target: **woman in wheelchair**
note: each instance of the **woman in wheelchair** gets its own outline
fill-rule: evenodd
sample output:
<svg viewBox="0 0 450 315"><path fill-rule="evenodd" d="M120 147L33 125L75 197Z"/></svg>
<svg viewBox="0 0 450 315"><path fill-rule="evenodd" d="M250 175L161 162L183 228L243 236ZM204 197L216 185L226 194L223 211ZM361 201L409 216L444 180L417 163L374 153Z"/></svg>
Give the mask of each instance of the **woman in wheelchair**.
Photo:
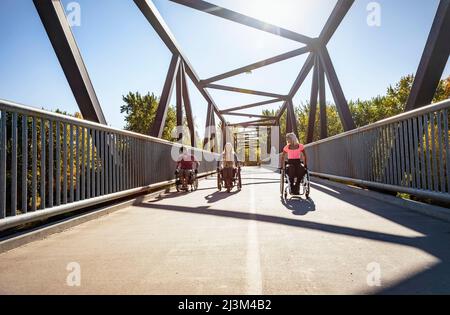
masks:
<svg viewBox="0 0 450 315"><path fill-rule="evenodd" d="M177 178L177 182L176 185L178 190L188 190L188 185L191 185L191 189L195 190L198 183L196 177L197 172L198 174L198 168L200 163L197 161L194 155L190 153L183 147L181 147L179 152L180 154L177 160L176 169L175 174Z"/></svg>
<svg viewBox="0 0 450 315"><path fill-rule="evenodd" d="M300 184L302 180L307 173L307 158L305 150L303 145L299 143L297 136L293 132L286 135L287 144L284 148L281 156L280 163L280 168L285 169L291 186L290 189L292 195L300 195Z"/></svg>
<svg viewBox="0 0 450 315"><path fill-rule="evenodd" d="M227 143L224 148L224 151L221 157L221 161L219 162L218 177L218 188L220 191L223 185L227 190L229 193L237 180L237 188L240 190L242 186L240 172L240 167L238 159L233 147L232 143Z"/></svg>

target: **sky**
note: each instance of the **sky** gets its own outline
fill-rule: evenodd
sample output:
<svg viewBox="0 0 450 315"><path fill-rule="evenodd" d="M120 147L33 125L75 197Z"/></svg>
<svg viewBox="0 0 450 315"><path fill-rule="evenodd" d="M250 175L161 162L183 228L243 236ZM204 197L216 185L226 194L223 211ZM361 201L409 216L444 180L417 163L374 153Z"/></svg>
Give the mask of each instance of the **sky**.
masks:
<svg viewBox="0 0 450 315"><path fill-rule="evenodd" d="M163 86L171 55L132 0L76 0L81 9L80 25L71 27L109 125L118 128L124 128L124 118L120 111L122 96L130 92L153 93L159 97ZM369 0L357 0L329 43L328 48L345 95L349 99L366 99L385 93L387 87L399 80L401 76L416 72L438 4L438 0L378 0L381 10L381 23L379 27L369 26L367 22ZM0 98L35 107L51 110L58 108L72 113L79 110L63 72L31 0L0 0ZM282 53L302 47L299 43L241 25L164 0L153 0L184 53L202 79ZM263 20L311 37L317 38L337 0L209 0L213 3ZM300 56L286 61L218 82L221 84L265 91L280 94L287 94L307 56ZM267 99L263 97L213 90L209 90L219 107L224 109ZM189 82L195 120L199 134L203 133L207 104L193 84ZM308 102L311 84L311 74L294 98L295 105ZM450 76L449 62L442 77ZM229 117L229 122L238 122L246 119ZM62 0L65 9L74 1ZM267 105L266 109L276 109L280 104ZM245 111L256 115L262 108ZM328 88L327 99L332 99Z"/></svg>

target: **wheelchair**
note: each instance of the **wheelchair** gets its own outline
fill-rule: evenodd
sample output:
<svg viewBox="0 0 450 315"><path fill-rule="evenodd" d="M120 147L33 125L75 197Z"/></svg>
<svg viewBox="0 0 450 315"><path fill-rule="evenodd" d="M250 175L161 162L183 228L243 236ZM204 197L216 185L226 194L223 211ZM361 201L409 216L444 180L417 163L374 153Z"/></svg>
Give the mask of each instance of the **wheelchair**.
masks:
<svg viewBox="0 0 450 315"><path fill-rule="evenodd" d="M301 167L304 167L305 173L299 184L299 193L294 195L291 188L292 186L289 177L287 173L287 167L295 167L293 166L288 166L286 161L284 169L281 169L280 188L280 192L281 196L287 199L288 195L292 196L297 197L305 195L306 199L308 199L310 195L310 175L309 171L305 166L303 162L301 162Z"/></svg>
<svg viewBox="0 0 450 315"><path fill-rule="evenodd" d="M186 170L180 169L182 170L178 170L175 172L176 178L176 188L177 192L184 191L190 191L192 192L197 190L198 188L198 182L197 173L193 170ZM182 176L183 172L187 173L186 176Z"/></svg>
<svg viewBox="0 0 450 315"><path fill-rule="evenodd" d="M239 162L236 168L232 167L227 167L221 168L219 161L217 168L217 187L220 192L224 187L228 193L236 186L239 192L242 188L241 169Z"/></svg>

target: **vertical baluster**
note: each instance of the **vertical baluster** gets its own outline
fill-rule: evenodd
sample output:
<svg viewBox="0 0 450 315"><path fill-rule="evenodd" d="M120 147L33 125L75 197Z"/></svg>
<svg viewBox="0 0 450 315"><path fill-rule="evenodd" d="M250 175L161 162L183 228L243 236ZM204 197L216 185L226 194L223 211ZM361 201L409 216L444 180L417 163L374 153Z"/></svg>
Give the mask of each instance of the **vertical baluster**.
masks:
<svg viewBox="0 0 450 315"><path fill-rule="evenodd" d="M0 130L0 218L5 218L6 214L6 162L7 157L6 153L7 147L7 118L6 116L7 114L5 110L1 111Z"/></svg>
<svg viewBox="0 0 450 315"><path fill-rule="evenodd" d="M426 150L426 155L427 175L427 189L429 190L433 190L432 175L431 168L430 147L429 125L428 122L428 114L424 114L424 128L425 132Z"/></svg>
<svg viewBox="0 0 450 315"><path fill-rule="evenodd" d="M120 169L120 177L119 182L120 190L124 190L123 187L123 137L124 136L120 135L120 163L119 161Z"/></svg>
<svg viewBox="0 0 450 315"><path fill-rule="evenodd" d="M116 168L117 164L116 157L116 134L112 134L111 142L112 146L112 157L113 161L112 170L112 192L117 192L116 181Z"/></svg>
<svg viewBox="0 0 450 315"><path fill-rule="evenodd" d="M86 196L86 151L85 149L86 145L85 140L86 142L86 130L83 126L82 128L81 141L81 200L85 200Z"/></svg>
<svg viewBox="0 0 450 315"><path fill-rule="evenodd" d="M56 121L55 123L56 135L56 152L55 150L56 158L56 164L55 187L56 192L55 193L56 200L56 204L58 207L61 203L61 136L60 132L61 126L60 122Z"/></svg>
<svg viewBox="0 0 450 315"><path fill-rule="evenodd" d="M74 151L74 137L73 126L74 125L70 124L70 132L69 136L70 140L69 146L70 148L69 169L69 182L70 198L69 200L71 203L74 202Z"/></svg>
<svg viewBox="0 0 450 315"><path fill-rule="evenodd" d="M86 140L87 144L86 153L86 197L87 199L91 198L91 165L92 167L91 158L91 129L87 127L86 134Z"/></svg>
<svg viewBox="0 0 450 315"><path fill-rule="evenodd" d="M400 132L400 152L401 172L401 185L403 186L407 186L407 183L405 178L406 170L406 163L405 144L405 143L404 122L402 121L399 126Z"/></svg>
<svg viewBox="0 0 450 315"><path fill-rule="evenodd" d="M405 179L405 184L407 187L411 187L410 174L411 174L410 165L409 151L408 132L408 120L407 122L406 120L402 122L403 126L403 133L404 149L405 169L404 177Z"/></svg>
<svg viewBox="0 0 450 315"><path fill-rule="evenodd" d="M129 136L125 137L125 158L126 180L125 178L126 185L126 189L130 189L129 174Z"/></svg>
<svg viewBox="0 0 450 315"><path fill-rule="evenodd" d="M413 188L417 188L415 174L415 157L416 155L414 151L413 136L412 119L408 119L408 133L409 153L410 174L410 178L411 187Z"/></svg>
<svg viewBox="0 0 450 315"><path fill-rule="evenodd" d="M79 126L75 126L76 130L75 131L76 135L75 136L75 174L76 184L75 201L79 201L80 199L80 167L79 163L80 159L79 148L80 148L79 143L80 134L79 133Z"/></svg>
<svg viewBox="0 0 450 315"><path fill-rule="evenodd" d="M96 196L100 196L101 194L101 172L100 174L101 166L101 158L100 153L101 155L100 149L101 145L100 144L100 139L99 141L100 135L99 136L100 131L98 130L97 129L95 133L96 137L95 135L96 159L96 185Z"/></svg>
<svg viewBox="0 0 450 315"><path fill-rule="evenodd" d="M450 193L450 146L449 131L448 112L446 108L443 113L444 125L444 137L446 149L446 168L447 188L447 193Z"/></svg>
<svg viewBox="0 0 450 315"><path fill-rule="evenodd" d="M109 175L108 174L109 182L108 180L109 192L112 193L113 193L113 170L114 166L113 159L113 147L112 145L113 133L109 133L108 138L109 153L108 158L109 162L109 167L108 171Z"/></svg>
<svg viewBox="0 0 450 315"><path fill-rule="evenodd" d="M96 157L95 142L95 138L96 130L92 128L91 145L92 152L91 157L91 171L92 177L91 181L92 185L91 190L91 198L96 197Z"/></svg>
<svg viewBox="0 0 450 315"><path fill-rule="evenodd" d="M101 192L101 196L105 194L105 181L104 183L105 177L105 159L104 140L104 131L100 130L102 131L99 131L99 136L100 156L101 166L100 171L101 169L100 178L100 184L101 184L100 188Z"/></svg>
<svg viewBox="0 0 450 315"><path fill-rule="evenodd" d="M37 126L36 117L33 117L32 124L32 148L33 150L32 155L33 153L32 160L32 205L31 209L32 211L36 211L37 207L37 160L38 156L37 151L38 151L37 144Z"/></svg>
<svg viewBox="0 0 450 315"><path fill-rule="evenodd" d="M418 117L419 125L419 131L420 151L420 162L421 182L421 189L422 189L426 190L427 188L426 173L427 175L426 168L426 154L424 142L424 116L420 116Z"/></svg>
<svg viewBox="0 0 450 315"><path fill-rule="evenodd" d="M414 149L415 169L414 175L415 181L415 188L419 189L421 188L420 177L420 172L419 155L420 151L419 146L419 141L418 137L420 136L418 132L417 125L418 119L417 117L413 119L413 145Z"/></svg>
<svg viewBox="0 0 450 315"><path fill-rule="evenodd" d="M53 181L54 159L54 152L53 125L53 121L49 120L49 128L48 145L49 151L48 172L48 206L49 208L53 207L54 201L54 196L53 198L54 190Z"/></svg>
<svg viewBox="0 0 450 315"><path fill-rule="evenodd" d="M40 183L40 195L41 199L40 204L40 209L45 209L46 205L46 191L45 187L46 183L46 134L45 121L42 117L41 122L41 152Z"/></svg>
<svg viewBox="0 0 450 315"><path fill-rule="evenodd" d="M68 151L67 130L67 123L63 123L63 204L67 204L68 198L68 174L67 170L68 164Z"/></svg>
<svg viewBox="0 0 450 315"><path fill-rule="evenodd" d="M388 146L388 151L389 157L388 155L389 165L389 183L390 185L394 185L394 180L393 161L393 151L392 139L393 141L392 134L392 130L391 125L388 125L386 131L387 140ZM364 156L363 154L360 156Z"/></svg>
<svg viewBox="0 0 450 315"><path fill-rule="evenodd" d="M22 186L21 184L22 190L22 204L21 208L23 213L28 213L28 119L27 115L23 115L22 118Z"/></svg>
<svg viewBox="0 0 450 315"><path fill-rule="evenodd" d="M121 136L119 133L117 136L117 149L116 147L117 153L117 157L118 161L117 162L118 166L117 171L117 183L118 191L121 191L122 189L121 185L122 183L122 176L121 178L122 172L122 167L121 160L122 156L121 145Z"/></svg>
<svg viewBox="0 0 450 315"><path fill-rule="evenodd" d="M435 131L435 113L430 113L431 136L431 147L432 145L431 155L432 171L433 187L434 191L439 191L438 182L437 160L436 142Z"/></svg>
<svg viewBox="0 0 450 315"><path fill-rule="evenodd" d="M17 158L18 142L18 138L17 113L12 113L12 123L11 138L12 142L11 171L11 216L15 216L17 212Z"/></svg>
<svg viewBox="0 0 450 315"><path fill-rule="evenodd" d="M104 141L103 139L104 145L104 151L105 159L104 157L105 165L105 170L104 168L105 176L105 194L109 194L109 157L108 132L105 131L103 135L104 137Z"/></svg>
<svg viewBox="0 0 450 315"><path fill-rule="evenodd" d="M439 168L440 188L440 192L446 192L445 188L444 167L444 161L443 144L442 137L443 139L442 126L442 121L441 117L442 111L438 111L437 114L438 137L439 153L438 157L435 162L439 162ZM448 138L448 133L447 136Z"/></svg>

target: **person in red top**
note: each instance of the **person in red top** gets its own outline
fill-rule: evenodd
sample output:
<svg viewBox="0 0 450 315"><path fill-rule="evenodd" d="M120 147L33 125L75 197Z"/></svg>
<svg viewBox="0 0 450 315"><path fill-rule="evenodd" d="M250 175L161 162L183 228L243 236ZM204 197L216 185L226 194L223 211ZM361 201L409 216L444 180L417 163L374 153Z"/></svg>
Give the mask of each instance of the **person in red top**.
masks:
<svg viewBox="0 0 450 315"><path fill-rule="evenodd" d="M284 168L286 158L287 156L287 172L291 186L291 193L295 195L299 194L300 183L306 173L307 162L307 158L305 150L303 145L299 143L297 136L293 133L291 133L286 135L287 144L284 148L280 160L281 168Z"/></svg>
<svg viewBox="0 0 450 315"><path fill-rule="evenodd" d="M190 182L185 180L190 179L193 170L194 171L196 175L198 172L198 168L200 164L196 159L194 155L190 153L183 147L181 147L179 153L180 151L180 154L177 161L176 168L176 175L180 174L180 178L184 184Z"/></svg>

